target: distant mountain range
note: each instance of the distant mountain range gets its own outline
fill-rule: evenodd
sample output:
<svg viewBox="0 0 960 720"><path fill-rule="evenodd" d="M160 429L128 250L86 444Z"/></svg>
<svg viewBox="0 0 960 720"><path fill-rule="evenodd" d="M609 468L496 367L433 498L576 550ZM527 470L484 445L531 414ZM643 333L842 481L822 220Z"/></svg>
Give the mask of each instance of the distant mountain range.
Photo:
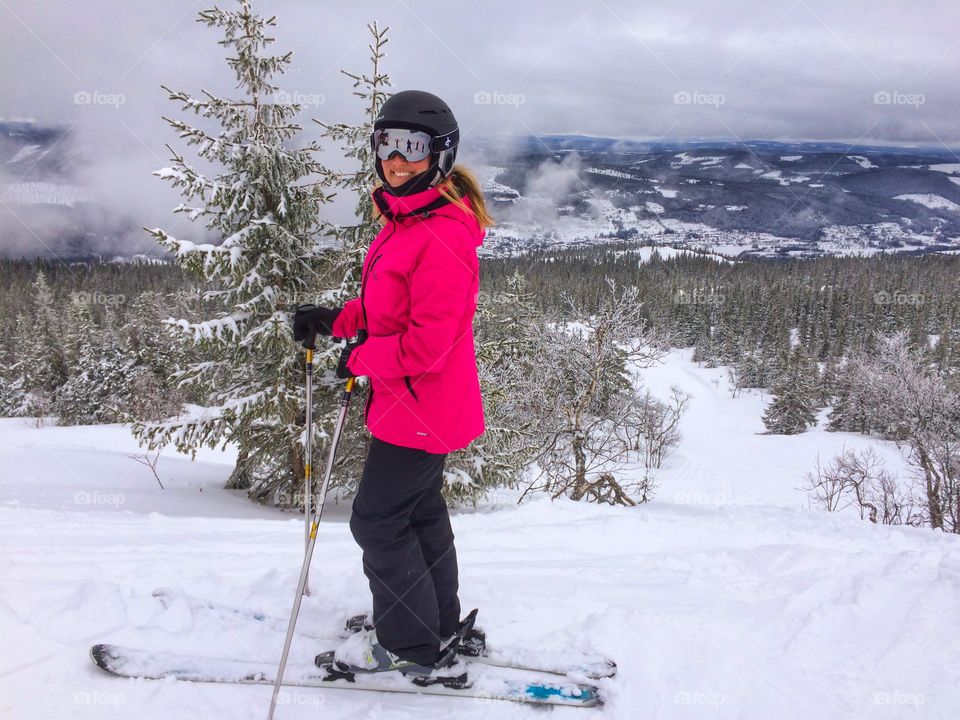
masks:
<svg viewBox="0 0 960 720"><path fill-rule="evenodd" d="M841 143L752 141L745 143L703 140L647 143L581 135L470 139L483 164L475 166L499 223L488 234L484 252L508 253L563 244L600 243L625 239L703 249L729 256L779 257L882 252L960 252L960 156L946 149L846 145ZM60 129L24 122L0 122L0 256L55 256L67 259L131 256L145 247L126 248L118 239L140 228L122 212L74 181L78 160Z"/></svg>
<svg viewBox="0 0 960 720"><path fill-rule="evenodd" d="M888 252L960 252L960 156L946 149L870 147L814 142L732 142L643 143L577 136L552 136L515 140L504 163L503 139L483 142L491 164L478 170L503 222L489 234L489 251L514 251L563 243L603 242L611 238L629 238L678 246L698 246L728 255L783 256Z"/></svg>

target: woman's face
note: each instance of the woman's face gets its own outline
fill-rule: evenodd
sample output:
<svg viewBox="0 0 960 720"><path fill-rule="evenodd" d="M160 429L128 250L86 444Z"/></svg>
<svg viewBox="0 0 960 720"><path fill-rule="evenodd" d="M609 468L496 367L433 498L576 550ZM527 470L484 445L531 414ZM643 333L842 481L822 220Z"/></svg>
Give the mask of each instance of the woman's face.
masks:
<svg viewBox="0 0 960 720"><path fill-rule="evenodd" d="M392 157L386 160L381 160L385 178L391 187L398 187L409 180L416 175L424 172L430 167L430 158L428 157L416 162L407 162L399 153L395 153Z"/></svg>

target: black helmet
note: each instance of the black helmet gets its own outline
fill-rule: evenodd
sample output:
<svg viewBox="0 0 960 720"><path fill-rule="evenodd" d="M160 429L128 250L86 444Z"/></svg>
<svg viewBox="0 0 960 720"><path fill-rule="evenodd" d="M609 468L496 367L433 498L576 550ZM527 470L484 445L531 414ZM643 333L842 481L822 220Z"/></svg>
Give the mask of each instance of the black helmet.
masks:
<svg viewBox="0 0 960 720"><path fill-rule="evenodd" d="M422 191L440 182L449 175L454 165L459 139L459 130L456 119L448 105L440 98L428 92L416 90L407 90L392 95L384 103L374 123L373 129L390 128L400 128L425 132L431 136L430 155L431 163L427 171L414 177L399 187L391 187L384 176L381 160L374 154L376 169L386 191L399 196L407 195ZM375 148L371 136L371 147Z"/></svg>

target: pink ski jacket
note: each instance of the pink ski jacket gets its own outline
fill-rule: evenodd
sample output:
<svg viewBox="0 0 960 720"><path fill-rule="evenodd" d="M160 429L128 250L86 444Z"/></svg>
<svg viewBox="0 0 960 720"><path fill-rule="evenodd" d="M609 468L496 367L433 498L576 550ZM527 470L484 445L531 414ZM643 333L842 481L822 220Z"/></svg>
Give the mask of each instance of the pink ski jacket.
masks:
<svg viewBox="0 0 960 720"><path fill-rule="evenodd" d="M371 383L364 415L367 427L374 436L389 443L440 454L463 448L485 431L472 324L478 301L479 269L477 250L486 234L475 219L457 206L443 201L436 187L400 198L379 190L380 201L393 215L371 244L362 267L360 297L346 303L333 325L334 337L352 338L360 327L367 329L368 339L352 351L347 368L357 376L368 376Z"/></svg>

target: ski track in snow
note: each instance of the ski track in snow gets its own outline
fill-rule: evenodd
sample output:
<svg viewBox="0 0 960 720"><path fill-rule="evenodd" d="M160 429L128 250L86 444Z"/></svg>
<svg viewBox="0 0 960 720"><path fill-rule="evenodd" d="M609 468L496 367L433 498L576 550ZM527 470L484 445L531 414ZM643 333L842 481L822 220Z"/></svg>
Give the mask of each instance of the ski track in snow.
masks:
<svg viewBox="0 0 960 720"><path fill-rule="evenodd" d="M672 383L695 395L681 424L683 440L660 473L654 502L627 509L537 499L518 507L501 491L487 507L454 514L464 609L480 607L479 623L496 649L538 648L544 657L562 657L566 648L594 651L618 660L619 676L599 682L608 702L602 710L554 708L555 718L702 718L951 718L960 699L960 545L957 538L921 529L876 527L848 513L829 514L809 509L800 485L819 453L824 461L842 448L874 446L902 474L900 455L889 444L855 435L814 430L794 437L764 436L760 413L769 398L755 390L730 398L723 369L698 368L685 350L672 353L668 363L636 373L653 393L665 399ZM194 464L171 452L159 461L163 492L147 469L126 458L137 449L122 427L30 429L20 420L0 420L0 718L265 719L270 689L111 678L97 670L86 656L90 645L99 641L201 656L276 661L283 643L283 629L243 613L199 608L189 597L287 619L302 557L303 522L220 489L234 456L203 450ZM316 637L336 637L346 616L369 609L367 586L341 503L322 525L298 629ZM538 709L479 701L287 688L276 718L540 718ZM310 662L320 642L300 635L293 644L291 662ZM151 594L161 586L174 592L165 604Z"/></svg>

